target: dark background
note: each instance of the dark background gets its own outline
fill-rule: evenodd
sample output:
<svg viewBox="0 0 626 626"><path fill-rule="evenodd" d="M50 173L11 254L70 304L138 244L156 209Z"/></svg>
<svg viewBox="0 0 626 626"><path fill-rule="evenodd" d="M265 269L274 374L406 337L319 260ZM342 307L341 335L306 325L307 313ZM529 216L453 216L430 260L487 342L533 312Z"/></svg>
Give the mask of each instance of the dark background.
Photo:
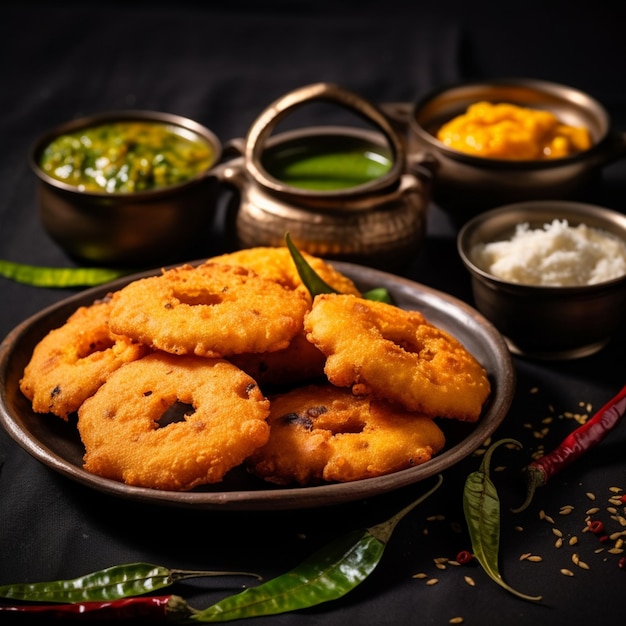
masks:
<svg viewBox="0 0 626 626"><path fill-rule="evenodd" d="M260 111L285 92L311 82L334 81L376 102L412 102L436 88L464 80L513 76L546 79L581 89L605 104L616 132L626 132L624 8L619 2L400 2L286 2L192 2L4 3L0 18L0 258L55 267L75 264L48 238L37 218L34 179L27 162L29 148L40 133L68 119L99 111L128 108L156 109L188 116L211 128L222 141L243 136ZM546 598L540 606L519 600L491 583L479 568L437 570L432 559L468 549L460 500L464 477L479 464L473 456L445 475L445 487L399 526L378 569L356 592L340 601L303 612L256 620L260 624L448 624L452 616L463 616L465 625L607 623L610 615L620 615L626 572L617 568L617 555L595 552L597 544L582 532L590 492L595 493L605 522L618 528L605 511L609 486L626 487L623 426L598 448L540 492L533 506L517 517L507 510L524 496L515 471L499 474L503 503L501 571L511 586ZM311 511L234 514L170 509L117 500L70 482L32 459L2 432L0 443L0 584L72 577L112 564L145 560L172 567L255 570L267 578L283 572L342 531L378 522L414 498L413 488L368 501ZM515 357L518 385L510 414L495 437L514 436L524 443L525 454L498 453L497 465L521 466L536 449L550 449L575 426L564 414L583 410L578 402L598 408L625 383L624 340L620 335L601 354L569 363L539 363ZM456 255L454 228L441 208L430 206L429 237L406 276L471 302L468 278ZM66 291L33 288L0 278L0 337L31 315L69 295ZM593 200L624 212L626 173L623 160L604 167L602 184ZM206 606L232 590L223 579L197 582L178 590L196 607ZM572 567L571 550L555 550L551 525L541 518L545 510L566 535L581 538L580 553L592 564L589 572ZM303 123L332 122L338 111L314 109L303 114ZM534 434L549 415L555 418L549 434L542 439ZM420 571L441 579L431 588L412 576ZM536 565L519 559L526 551L541 555L545 561ZM207 243L207 255L223 245L217 233ZM574 504L575 514L559 517L560 506ZM564 566L576 571L569 579L558 572ZM463 582L465 573L476 579L476 588Z"/></svg>

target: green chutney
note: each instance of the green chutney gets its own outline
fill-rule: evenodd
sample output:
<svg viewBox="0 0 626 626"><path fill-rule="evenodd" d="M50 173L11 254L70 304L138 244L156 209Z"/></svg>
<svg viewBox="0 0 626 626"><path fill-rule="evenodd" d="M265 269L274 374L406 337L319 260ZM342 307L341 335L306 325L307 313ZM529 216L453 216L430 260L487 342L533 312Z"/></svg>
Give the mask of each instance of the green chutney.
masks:
<svg viewBox="0 0 626 626"><path fill-rule="evenodd" d="M210 167L215 159L215 150L209 143L191 135L186 135L174 126L152 121L120 121L90 127L74 132L59 136L46 146L41 155L39 165L46 174L53 178L76 187L80 190L113 193L128 193L149 191L183 183Z"/></svg>
<svg viewBox="0 0 626 626"><path fill-rule="evenodd" d="M345 149L334 145L325 149L323 145L309 146L272 151L264 156L263 163L267 171L275 178L293 187L309 190L320 191L342 190L362 185L377 179L386 174L392 168L392 162L389 156L381 149L350 146L347 142Z"/></svg>

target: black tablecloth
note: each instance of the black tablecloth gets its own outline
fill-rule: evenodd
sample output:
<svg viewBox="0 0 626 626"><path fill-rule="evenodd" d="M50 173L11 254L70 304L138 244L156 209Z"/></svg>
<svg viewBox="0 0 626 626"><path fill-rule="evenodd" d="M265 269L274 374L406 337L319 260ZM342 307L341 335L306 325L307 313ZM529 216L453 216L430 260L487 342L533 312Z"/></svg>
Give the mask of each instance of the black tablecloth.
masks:
<svg viewBox="0 0 626 626"><path fill-rule="evenodd" d="M622 70L626 55L619 16L601 2L578 10L577 3L523 3L504 10L496 3L439 2L430 7L390 1L353 4L316 2L224 3L27 3L3 5L0 15L0 55L3 80L0 92L0 258L37 265L71 266L75 264L47 235L37 217L34 177L27 164L28 148L40 133L66 120L94 112L128 108L154 109L185 115L210 127L223 141L243 136L262 108L291 89L316 81L333 81L375 102L411 102L435 88L461 80L511 76L542 78L585 90L605 105L618 132L626 127L626 106ZM617 567L621 554L609 552L616 539L603 542L585 530L587 511L595 506L609 534L622 531L623 505L607 511L614 487L626 494L625 431L621 425L604 442L541 489L529 509L517 515L509 512L525 495L519 470L537 450L550 450L578 424L574 416L593 413L626 382L624 332L596 355L570 362L539 362L514 356L518 384L509 413L492 440L513 436L524 445L520 452L498 449L492 465L502 501L500 572L514 589L544 596L540 603L521 600L493 583L476 563L460 566L440 564L470 546L462 510L463 482L481 460L473 455L446 472L441 489L400 523L373 574L345 598L303 611L255 620L259 624L447 624L457 616L466 624L603 623L622 614L621 595L626 588L626 571ZM416 485L364 501L306 510L247 512L206 511L145 504L103 494L63 477L31 457L5 433L0 431L0 584L69 578L116 564L146 561L174 568L255 571L267 579L286 571L342 532L381 522L416 497L427 486ZM471 303L469 278L456 255L455 228L444 211L432 203L426 243L404 275ZM31 315L71 294L68 290L36 288L1 279L0 338ZM200 609L241 588L245 581L216 578L176 585L174 590ZM622 160L606 166L593 202L624 211L626 171ZM311 112L308 123L331 123L333 112ZM208 239L207 256L224 247L217 233ZM563 532L563 546L557 548L555 530ZM576 555L590 567L586 570L572 562ZM522 557L529 554L543 557L539 563ZM568 516L561 507L574 506Z"/></svg>

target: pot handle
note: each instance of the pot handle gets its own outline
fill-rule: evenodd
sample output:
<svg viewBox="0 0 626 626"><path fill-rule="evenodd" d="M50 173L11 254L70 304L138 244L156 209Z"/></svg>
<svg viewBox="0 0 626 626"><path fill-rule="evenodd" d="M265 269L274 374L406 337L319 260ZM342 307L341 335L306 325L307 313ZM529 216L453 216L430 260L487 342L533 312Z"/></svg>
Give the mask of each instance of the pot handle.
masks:
<svg viewBox="0 0 626 626"><path fill-rule="evenodd" d="M281 190L281 184L269 177L261 165L261 155L266 141L271 134L276 124L296 108L314 101L326 101L344 106L377 127L387 139L391 152L392 166L388 173L379 180L380 187L386 186L400 178L405 166L405 147L390 121L383 111L358 95L334 84L322 82L308 85L292 91L271 103L257 118L249 130L246 139L244 154L247 170L260 184L277 191Z"/></svg>

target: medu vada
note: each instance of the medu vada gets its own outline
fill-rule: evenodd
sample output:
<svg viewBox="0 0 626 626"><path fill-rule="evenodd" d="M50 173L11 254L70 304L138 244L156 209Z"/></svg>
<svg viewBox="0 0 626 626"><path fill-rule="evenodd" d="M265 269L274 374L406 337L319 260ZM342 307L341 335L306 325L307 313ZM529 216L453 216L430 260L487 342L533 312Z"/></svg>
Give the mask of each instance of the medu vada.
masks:
<svg viewBox="0 0 626 626"><path fill-rule="evenodd" d="M138 359L147 349L125 337L112 333L109 326L111 304L109 299L104 299L87 306L79 307L61 327L52 330L40 340L34 349L19 384L22 392L31 402L33 411L37 413L51 413L67 421L70 414L75 412L85 400L99 388L111 373L126 363Z"/></svg>
<svg viewBox="0 0 626 626"><path fill-rule="evenodd" d="M174 354L188 354L216 358L242 353L267 352L286 348L294 336L302 329L304 313L309 309L309 303L303 294L292 291L245 268L214 263L205 263L199 266L185 265L164 271L159 275L136 280L114 293L110 324L113 331L127 336L140 343Z"/></svg>
<svg viewBox="0 0 626 626"><path fill-rule="evenodd" d="M296 484L303 486L325 482L346 482L380 476L422 464L444 447L445 439L443 432L431 417L407 411L401 407L370 396L354 396L350 390L325 383L304 386L270 397L271 407L269 419L270 435L268 443L258 449L247 459L246 464L252 473L268 482L286 486Z"/></svg>
<svg viewBox="0 0 626 626"><path fill-rule="evenodd" d="M136 486L165 490L187 491L199 485L220 482L229 470L239 465L256 449L266 443L269 437L269 427L266 421L269 413L269 403L254 380L237 367L225 360L200 357L193 355L179 356L155 352L124 366L111 374L105 384L80 407L78 414L78 429L85 448L84 469L94 474ZM174 407L182 407L184 413L181 419L167 421L164 417Z"/></svg>
<svg viewBox="0 0 626 626"><path fill-rule="evenodd" d="M244 249L214 257L208 261L241 266L254 271L261 276L277 282L289 289L301 292L310 300L310 294L300 277L289 249L285 247L271 247L256 247ZM355 295L361 295L359 290L352 280L340 272L322 258L316 257L305 252L300 252L306 261L323 281L339 293L347 293Z"/></svg>
<svg viewBox="0 0 626 626"><path fill-rule="evenodd" d="M368 300L350 295L322 294L315 298L311 310L305 317L305 328L308 339L327 356L325 371L329 381L338 386L352 387L356 393L373 393L379 397L398 403L411 411L472 422L479 420L483 405L490 393L490 383L485 370L469 351L453 336L432 324L418 311L408 311L386 303Z"/></svg>

